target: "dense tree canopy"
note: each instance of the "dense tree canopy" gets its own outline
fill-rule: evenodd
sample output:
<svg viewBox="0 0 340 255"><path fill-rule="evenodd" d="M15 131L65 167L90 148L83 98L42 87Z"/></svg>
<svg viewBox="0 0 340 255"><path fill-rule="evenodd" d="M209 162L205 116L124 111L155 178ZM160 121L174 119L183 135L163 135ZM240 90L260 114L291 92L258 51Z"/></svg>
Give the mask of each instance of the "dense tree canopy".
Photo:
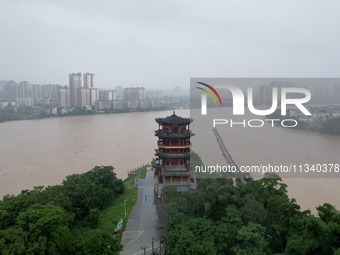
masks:
<svg viewBox="0 0 340 255"><path fill-rule="evenodd" d="M83 174L74 174L66 177L61 185L51 186L44 188L43 186L35 187L32 191L25 190L16 196L6 195L0 203L0 254L112 254L112 250L119 250L119 243L109 235L95 230L89 231L83 231L88 227L95 227L97 223L100 209L106 208L114 199L118 195L124 193L124 186L122 181L117 179L112 166L106 166L104 167L95 167L90 171ZM109 245L112 249L108 249Z"/></svg>
<svg viewBox="0 0 340 255"><path fill-rule="evenodd" d="M251 181L245 184L238 181L234 183L232 179L203 179L198 182L198 191L178 193L173 189L168 188L166 197L169 218L168 223L168 233L165 239L165 243L170 254L306 254L340 254L340 214L332 205L327 204L317 207L318 216L312 215L309 210L301 211L295 200L288 197L286 184L282 183L279 176L271 174L259 180Z"/></svg>

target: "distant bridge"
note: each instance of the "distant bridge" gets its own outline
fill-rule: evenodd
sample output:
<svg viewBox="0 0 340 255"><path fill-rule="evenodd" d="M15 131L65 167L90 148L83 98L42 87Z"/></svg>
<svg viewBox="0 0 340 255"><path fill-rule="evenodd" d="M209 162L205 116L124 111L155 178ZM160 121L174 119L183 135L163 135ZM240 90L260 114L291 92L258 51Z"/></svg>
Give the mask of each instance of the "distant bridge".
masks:
<svg viewBox="0 0 340 255"><path fill-rule="evenodd" d="M225 146L223 141L218 132L216 128L213 128L213 133L214 131L215 136L224 156L228 163L231 167L235 167L237 170L237 172L236 177L241 179L242 182L245 183L251 179L253 179L253 177L248 173L241 173L238 166L236 164Z"/></svg>

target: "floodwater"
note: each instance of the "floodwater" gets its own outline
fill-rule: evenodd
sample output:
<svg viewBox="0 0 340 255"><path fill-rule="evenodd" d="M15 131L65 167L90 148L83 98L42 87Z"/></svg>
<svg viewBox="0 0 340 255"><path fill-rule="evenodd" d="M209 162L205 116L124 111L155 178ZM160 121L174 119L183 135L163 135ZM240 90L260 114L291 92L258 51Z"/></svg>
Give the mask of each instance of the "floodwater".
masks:
<svg viewBox="0 0 340 255"><path fill-rule="evenodd" d="M0 197L6 194L17 194L24 189L30 189L35 186L60 184L66 175L85 172L98 165L113 165L119 178L127 178L127 171L149 162L154 158L154 151L157 139L154 135L154 131L159 127L154 118L170 116L173 111L158 111L156 112L144 112L65 117L36 120L17 121L0 123ZM267 124L262 128L231 128L225 125L217 127L219 132L234 160L239 165L257 165L263 163L281 164L300 163L339 163L340 137L320 134L314 132L276 127L272 128ZM289 196L296 198L303 210L309 208L314 211L315 206L327 202L335 205L340 209L340 178L309 178L284 178L284 182L288 184ZM190 125L196 135L192 139L193 149L200 154L205 164L225 163L210 126L201 125L201 119L197 119ZM185 117L191 116L189 110L177 110L176 114ZM204 143L199 139L203 136L207 138ZM225 115L230 119L231 111Z"/></svg>
<svg viewBox="0 0 340 255"><path fill-rule="evenodd" d="M265 122L262 128L251 127L247 124L250 119L260 119L264 120L263 117L253 116L249 112L244 116L233 116L232 112L232 108L209 108L207 116L201 116L199 109L195 109L191 111L191 115L195 120L192 124L192 128L196 134L192 139L193 150L199 154L206 165L213 166L217 164L222 165L227 165L220 148L212 131L213 123L213 119L223 119L229 122L227 124L215 125L218 131L234 161L239 166L258 166L262 165L281 166L287 166L294 165L298 166L308 164L311 169L313 165L320 164L340 164L340 136L327 135L309 131L290 128L272 127L271 122ZM312 172L306 173L281 174L284 183L288 184L288 194L292 197L296 198L299 205L304 209L311 209L315 214L315 207L326 202L336 205L339 210L340 208L340 172L334 174L334 167L333 172L329 172L319 175L314 175ZM250 125L260 125L260 121L252 121ZM231 119L235 124L231 127ZM245 119L245 126L242 124ZM221 121L218 123L223 123L226 121ZM256 173L252 175L256 178ZM321 176L326 178L318 178Z"/></svg>

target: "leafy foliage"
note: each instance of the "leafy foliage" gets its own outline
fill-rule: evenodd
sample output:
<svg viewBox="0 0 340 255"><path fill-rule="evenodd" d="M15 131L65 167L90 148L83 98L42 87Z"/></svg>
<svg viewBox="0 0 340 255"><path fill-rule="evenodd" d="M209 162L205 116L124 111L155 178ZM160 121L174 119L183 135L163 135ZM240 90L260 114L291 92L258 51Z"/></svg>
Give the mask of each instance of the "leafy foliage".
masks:
<svg viewBox="0 0 340 255"><path fill-rule="evenodd" d="M312 216L309 210L301 211L295 200L288 197L287 192L287 185L283 183L277 174L269 174L259 180L252 180L245 184L231 179L201 179L198 183L198 191L178 193L170 187L167 191L168 233L165 239L165 243L170 254L334 254L338 254L340 249L340 213L331 205L327 203L316 208L320 217Z"/></svg>
<svg viewBox="0 0 340 255"><path fill-rule="evenodd" d="M106 208L117 196L125 191L123 182L117 178L111 166L97 166L90 171L83 174L74 174L66 177L62 185L51 186L44 188L43 186L35 187L32 191L24 190L17 196L12 196L6 195L0 203L0 254L110 254L120 249L119 243L109 235L103 232L89 231L84 230L89 227L95 227L97 224L100 210Z"/></svg>

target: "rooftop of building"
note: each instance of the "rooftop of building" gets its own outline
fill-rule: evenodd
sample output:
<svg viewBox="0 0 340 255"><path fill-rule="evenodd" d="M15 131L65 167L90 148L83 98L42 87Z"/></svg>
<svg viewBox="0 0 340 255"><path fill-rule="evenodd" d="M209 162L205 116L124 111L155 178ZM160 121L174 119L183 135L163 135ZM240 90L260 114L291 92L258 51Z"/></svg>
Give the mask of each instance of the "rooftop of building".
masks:
<svg viewBox="0 0 340 255"><path fill-rule="evenodd" d="M164 125L175 125L188 124L192 122L194 120L190 118L184 118L176 115L174 110L173 113L173 114L167 117L163 118L157 118L155 119L157 123Z"/></svg>

